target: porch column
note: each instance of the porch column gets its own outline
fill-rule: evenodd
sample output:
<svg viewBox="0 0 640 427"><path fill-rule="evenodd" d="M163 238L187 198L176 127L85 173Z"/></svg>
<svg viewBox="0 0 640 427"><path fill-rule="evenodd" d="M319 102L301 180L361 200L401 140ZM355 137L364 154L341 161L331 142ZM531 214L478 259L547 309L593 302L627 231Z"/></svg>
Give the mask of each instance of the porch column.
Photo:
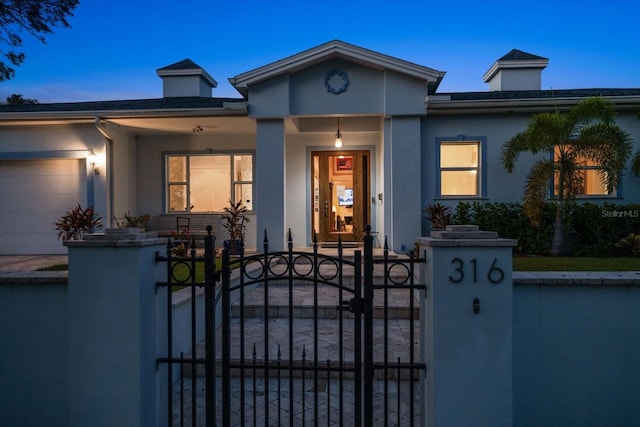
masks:
<svg viewBox="0 0 640 427"><path fill-rule="evenodd" d="M270 250L277 251L284 250L286 237L285 197L285 147L284 124L283 119L257 120L256 163L255 193L256 209L257 250L262 250L265 230L267 231L270 246Z"/></svg>
<svg viewBox="0 0 640 427"><path fill-rule="evenodd" d="M517 240L500 239L495 232L478 230L478 226L449 226L446 231L431 231L431 237L419 238L420 253L426 253L426 263L422 271L427 286L426 297L421 299L421 349L428 370L422 391L423 404L422 409L427 414L427 427L450 426L513 426L513 392L512 355L513 333L512 298L512 249Z"/></svg>
<svg viewBox="0 0 640 427"><path fill-rule="evenodd" d="M420 132L421 126L420 117L393 117L385 120L384 125L384 192L383 196L384 216L384 232L389 238L390 250L405 253L414 248L416 238L421 232L421 136Z"/></svg>

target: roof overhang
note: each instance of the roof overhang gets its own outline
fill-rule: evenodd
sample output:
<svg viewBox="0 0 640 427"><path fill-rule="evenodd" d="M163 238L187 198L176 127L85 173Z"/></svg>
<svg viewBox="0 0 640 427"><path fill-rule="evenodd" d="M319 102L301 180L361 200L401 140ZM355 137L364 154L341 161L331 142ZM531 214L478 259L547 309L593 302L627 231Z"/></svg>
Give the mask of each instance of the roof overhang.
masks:
<svg viewBox="0 0 640 427"><path fill-rule="evenodd" d="M91 124L95 123L96 118L130 129L137 134L146 133L191 133L193 129L199 126L207 130L229 133L244 133L253 131L255 127L254 120L247 118L247 107L246 103L231 102L223 104L222 108L158 109L104 110L23 112L6 112L0 113L0 126L34 126Z"/></svg>
<svg viewBox="0 0 640 427"><path fill-rule="evenodd" d="M250 86L283 74L289 74L309 67L333 58L341 58L373 69L393 71L428 82L430 89L430 93L434 92L444 76L445 72L440 71L366 49L336 40L324 44L261 67L238 75L228 80L241 93L246 97Z"/></svg>
<svg viewBox="0 0 640 427"><path fill-rule="evenodd" d="M129 109L119 110L111 109L79 110L63 110L57 111L53 110L33 111L0 112L0 123L5 124L12 122L20 122L22 123L32 121L36 122L49 121L72 121L93 120L94 117L113 118L168 117L213 116L247 115L247 106L246 102L231 102L223 104L221 108L217 107L205 108L201 107L197 108L177 108Z"/></svg>
<svg viewBox="0 0 640 427"><path fill-rule="evenodd" d="M558 110L565 111L580 101L585 99L585 97L539 98L498 99L453 100L447 95L433 95L426 98L427 115L492 114L517 113L533 113ZM614 104L619 111L637 111L640 107L640 96L607 96L606 98Z"/></svg>

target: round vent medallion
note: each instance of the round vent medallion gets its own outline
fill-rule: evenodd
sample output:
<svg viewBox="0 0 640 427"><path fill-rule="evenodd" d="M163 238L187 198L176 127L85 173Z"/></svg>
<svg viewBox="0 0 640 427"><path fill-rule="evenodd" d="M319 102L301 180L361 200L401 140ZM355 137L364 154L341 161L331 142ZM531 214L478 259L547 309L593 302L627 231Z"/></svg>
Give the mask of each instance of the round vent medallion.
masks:
<svg viewBox="0 0 640 427"><path fill-rule="evenodd" d="M328 73L325 78L325 86L327 87L327 91L335 94L339 94L347 90L349 84L349 80L346 73L342 71L335 70Z"/></svg>

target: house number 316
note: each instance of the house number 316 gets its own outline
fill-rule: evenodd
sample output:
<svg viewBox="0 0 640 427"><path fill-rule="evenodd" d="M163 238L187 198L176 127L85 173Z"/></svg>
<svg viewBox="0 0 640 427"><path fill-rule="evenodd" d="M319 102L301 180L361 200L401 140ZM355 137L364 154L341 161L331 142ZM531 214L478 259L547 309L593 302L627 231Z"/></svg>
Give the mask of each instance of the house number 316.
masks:
<svg viewBox="0 0 640 427"><path fill-rule="evenodd" d="M454 267L454 273L448 277L452 283L461 283L465 278L465 270L466 270L464 261L460 258L457 257L450 260ZM486 276L490 283L497 284L502 282L504 278L504 272L501 268L497 267L497 258L494 259L489 268ZM472 283L477 283L478 279L478 263L475 257L468 262L471 266Z"/></svg>

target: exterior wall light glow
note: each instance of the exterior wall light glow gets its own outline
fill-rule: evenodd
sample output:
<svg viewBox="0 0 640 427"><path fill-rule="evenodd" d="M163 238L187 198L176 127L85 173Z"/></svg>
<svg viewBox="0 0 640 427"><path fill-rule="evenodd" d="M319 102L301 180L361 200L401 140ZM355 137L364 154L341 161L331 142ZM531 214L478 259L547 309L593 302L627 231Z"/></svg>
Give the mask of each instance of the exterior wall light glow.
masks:
<svg viewBox="0 0 640 427"><path fill-rule="evenodd" d="M97 156L94 152L92 148L87 158L87 161L92 170L95 175L99 175L100 171L97 165Z"/></svg>

